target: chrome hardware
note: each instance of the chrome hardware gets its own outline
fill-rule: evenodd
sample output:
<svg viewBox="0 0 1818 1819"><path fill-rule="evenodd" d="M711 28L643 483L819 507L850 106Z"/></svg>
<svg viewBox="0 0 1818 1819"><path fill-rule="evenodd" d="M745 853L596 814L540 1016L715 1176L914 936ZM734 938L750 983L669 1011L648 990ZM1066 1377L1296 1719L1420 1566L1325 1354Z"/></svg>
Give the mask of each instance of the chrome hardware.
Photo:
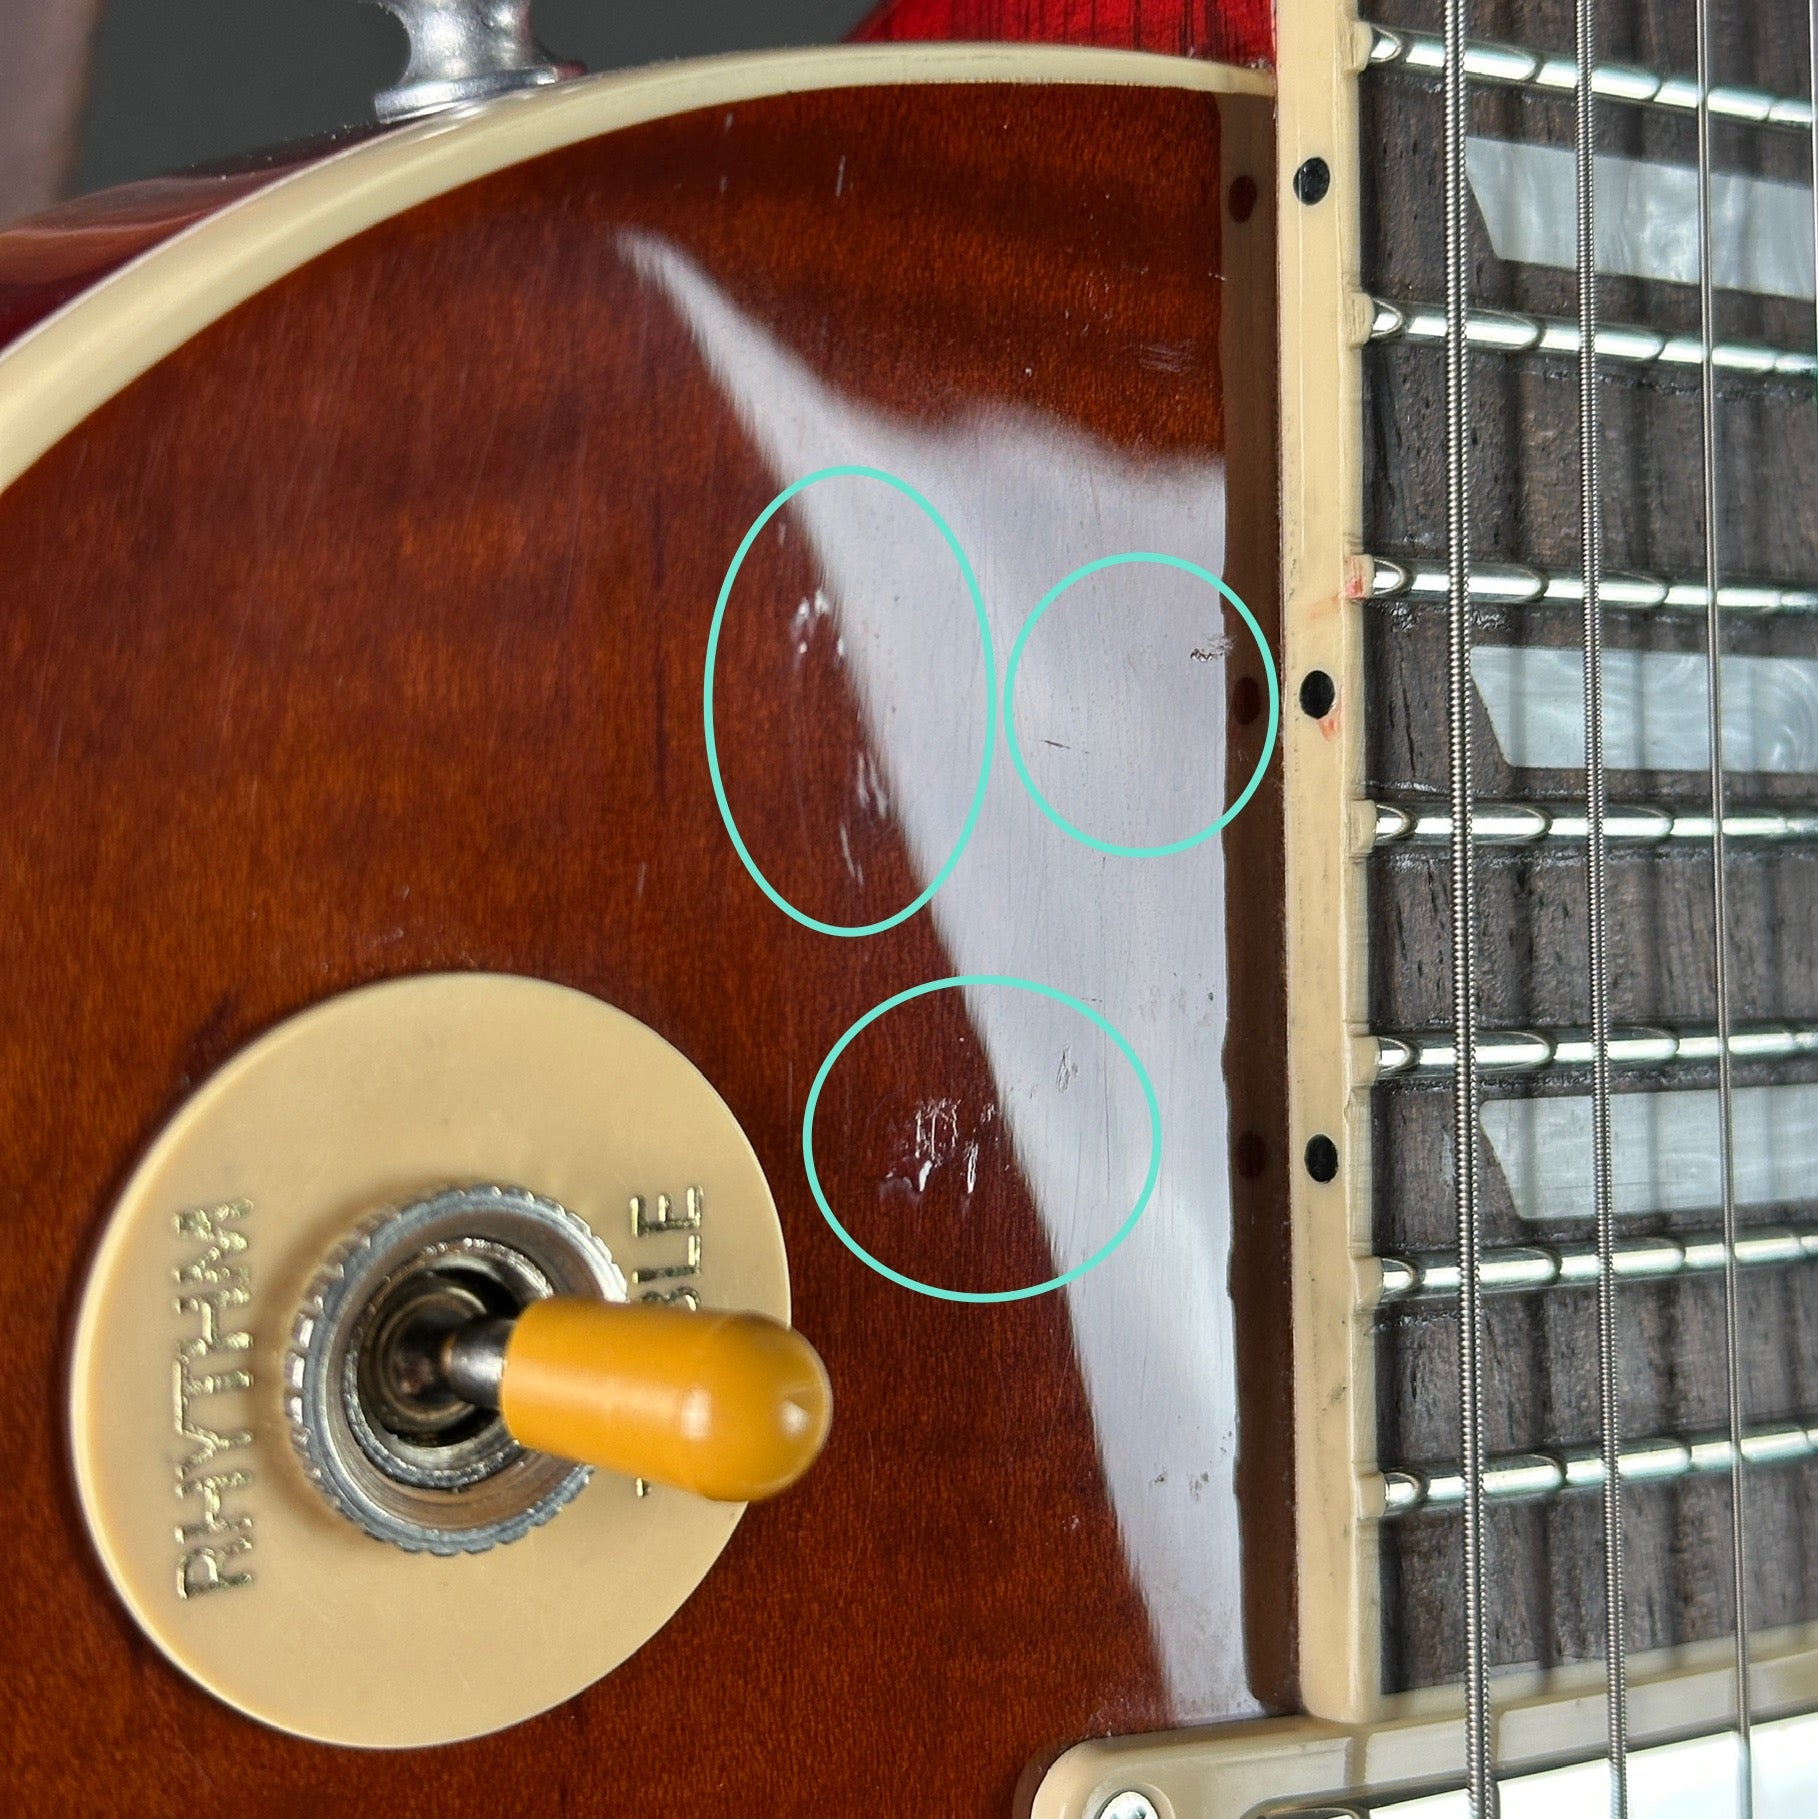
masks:
<svg viewBox="0 0 1818 1819"><path fill-rule="evenodd" d="M1589 1035L1583 1030L1504 1030L1484 1033L1478 1040L1477 1063L1486 1071L1516 1073L1588 1064L1592 1054ZM1659 1067L1715 1062L1720 1056L1720 1038L1709 1026L1697 1026L1675 1031L1630 1026L1612 1031L1608 1050L1614 1067ZM1454 1066L1452 1037L1436 1032L1377 1035L1377 1078L1449 1072ZM1727 1045L1732 1058L1747 1061L1788 1060L1818 1054L1818 1024L1734 1026Z"/></svg>
<svg viewBox="0 0 1818 1819"><path fill-rule="evenodd" d="M1529 846L1544 840L1572 841L1586 839L1587 817L1582 805L1486 801L1477 803L1473 817L1474 838L1482 845ZM1658 846L1666 842L1710 842L1713 824L1708 812L1651 806L1610 804L1606 809L1605 834L1612 843ZM1374 806L1372 847L1444 845L1450 841L1451 817L1444 804L1376 802ZM1725 841L1786 843L1818 840L1818 812L1805 810L1751 809L1725 813Z"/></svg>
<svg viewBox="0 0 1818 1819"><path fill-rule="evenodd" d="M1582 575L1505 562L1473 562L1471 578L1471 597L1488 605L1580 605L1585 590ZM1606 572L1600 575L1599 596L1605 607L1644 611L1707 611L1708 591L1703 580L1672 580L1643 575ZM1376 600L1416 600L1442 602L1447 598L1448 578L1444 564L1430 559L1371 556L1362 559L1366 567L1365 597ZM1718 605L1726 611L1761 614L1818 612L1818 588L1810 585L1721 581L1718 588Z"/></svg>
<svg viewBox="0 0 1818 1819"><path fill-rule="evenodd" d="M333 1507L376 1537L407 1550L446 1555L476 1552L514 1540L550 1519L586 1485L592 1468L522 1448L487 1401L462 1393L481 1388L491 1369L482 1346L462 1359L459 1375L424 1365L441 1340L515 1316L529 1302L558 1293L624 1301L625 1280L606 1248L575 1214L518 1188L456 1188L368 1220L327 1259L304 1298L285 1361L285 1408L297 1457Z"/></svg>
<svg viewBox="0 0 1818 1819"><path fill-rule="evenodd" d="M549 85L585 73L581 64L553 59L534 38L529 27L530 0L374 0L400 19L410 39L410 57L399 83L374 97L378 119L389 124L528 87Z"/></svg>
<svg viewBox="0 0 1818 1819"><path fill-rule="evenodd" d="M1464 335L1469 346L1491 352L1578 355L1580 330L1576 322L1487 308L1474 308L1468 314ZM1622 362L1701 367L1704 355L1703 341L1696 332L1672 333L1643 327L1605 324L1596 331L1597 357ZM1445 311L1436 305L1370 298L1365 305L1369 340L1440 344L1445 340ZM1717 368L1755 376L1805 378L1818 372L1818 355L1803 349L1777 348L1754 343L1714 341L1710 361Z"/></svg>
<svg viewBox="0 0 1818 1819"><path fill-rule="evenodd" d="M449 1389L477 1410L498 1411L501 1406L506 1348L515 1324L511 1319L491 1318L464 1324L447 1339L438 1361Z"/></svg>
<svg viewBox="0 0 1818 1819"><path fill-rule="evenodd" d="M1158 1809L1146 1795L1137 1790L1126 1790L1115 1794L1105 1805L1098 1809L1095 1819L1159 1819Z"/></svg>
<svg viewBox="0 0 1818 1819"><path fill-rule="evenodd" d="M1593 1244L1511 1246L1484 1252L1480 1283L1485 1293L1514 1292L1596 1284L1601 1274L1600 1259ZM1721 1232L1622 1238L1613 1253L1613 1275L1622 1282L1720 1272L1725 1266L1726 1250ZM1458 1295L1459 1275L1455 1251L1380 1255L1381 1284L1377 1294L1378 1306L1414 1300L1446 1300ZM1818 1260L1818 1223L1746 1228L1736 1242L1736 1264L1745 1267L1769 1267Z"/></svg>
<svg viewBox="0 0 1818 1819"><path fill-rule="evenodd" d="M1532 88L1557 94L1570 94L1578 83L1578 65L1572 57L1536 52L1524 48L1474 40L1466 47L1464 65L1466 77L1489 85ZM1595 63L1592 70L1591 90L1599 99L1690 113L1698 108L1698 81L1688 76L1670 76L1629 64ZM1743 123L1809 130L1814 122L1811 101L1800 95L1783 96L1743 87L1712 86L1708 107L1711 115ZM1432 75L1443 68L1443 40L1430 34L1371 26L1370 66Z"/></svg>
<svg viewBox="0 0 1818 1819"><path fill-rule="evenodd" d="M1606 1470L1598 1447L1588 1446L1549 1452L1517 1453L1485 1459L1482 1486L1486 1497L1504 1503L1528 1501L1603 1488ZM1731 1472L1736 1453L1726 1431L1701 1435L1624 1439L1620 1450L1619 1477L1626 1482L1673 1480ZM1464 1477L1457 1465L1428 1467L1386 1467L1380 1472L1384 1518L1400 1517L1421 1510L1458 1509L1464 1501ZM1818 1427L1796 1420L1759 1425L1742 1431L1740 1461L1754 1467L1799 1463L1818 1456Z"/></svg>

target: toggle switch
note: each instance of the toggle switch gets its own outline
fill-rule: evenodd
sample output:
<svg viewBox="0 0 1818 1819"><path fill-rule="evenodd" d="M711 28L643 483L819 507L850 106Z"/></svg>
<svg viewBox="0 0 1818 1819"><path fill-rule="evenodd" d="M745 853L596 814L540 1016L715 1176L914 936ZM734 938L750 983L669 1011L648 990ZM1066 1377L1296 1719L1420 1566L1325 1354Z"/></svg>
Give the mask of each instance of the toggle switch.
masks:
<svg viewBox="0 0 1818 1819"><path fill-rule="evenodd" d="M413 1747L477 1736L551 1708L617 1667L675 1618L734 1535L747 1500L781 1491L807 1471L829 1433L829 1381L809 1340L792 1330L787 1250L765 1171L735 1115L700 1070L654 1030L587 994L528 978L457 973L392 980L319 1003L253 1041L180 1108L128 1176L101 1238L78 1314L70 1371L70 1442L81 1508L103 1569L134 1618L171 1661L234 1707L282 1730L347 1746ZM785 1496L753 1549L816 1517L809 1501Z"/></svg>
<svg viewBox="0 0 1818 1819"><path fill-rule="evenodd" d="M285 1373L291 1443L306 1472L330 1503L377 1538L416 1553L475 1553L514 1541L551 1519L580 1492L595 1468L732 1504L775 1495L803 1476L823 1446L832 1414L828 1375L808 1341L768 1313L628 1299L624 1275L590 1226L565 1207L520 1187L481 1184L449 1189L359 1222L320 1266L293 1322Z"/></svg>
<svg viewBox="0 0 1818 1819"><path fill-rule="evenodd" d="M444 1335L432 1353L420 1354L429 1388L445 1388L472 1407L499 1411L512 1438L525 1447L728 1503L763 1499L786 1489L806 1472L824 1445L831 1418L831 1392L824 1366L812 1346L795 1331L761 1314L688 1311L658 1304L623 1304L559 1297L533 1302L514 1319L475 1320Z"/></svg>

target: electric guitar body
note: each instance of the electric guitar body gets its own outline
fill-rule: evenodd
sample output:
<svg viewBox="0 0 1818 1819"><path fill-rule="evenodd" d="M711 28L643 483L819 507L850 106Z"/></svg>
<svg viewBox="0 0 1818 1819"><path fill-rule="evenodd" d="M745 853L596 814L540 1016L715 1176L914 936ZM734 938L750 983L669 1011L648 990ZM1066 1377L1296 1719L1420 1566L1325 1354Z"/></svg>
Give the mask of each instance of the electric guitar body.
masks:
<svg viewBox="0 0 1818 1819"><path fill-rule="evenodd" d="M1657 700L1703 690L1697 613L1635 602L1636 575L1695 592L1699 358L1603 356L1608 665L1610 805L1593 813L1574 639L1584 617L1569 277L1505 220L1557 172L1494 173L1569 119L1573 88L1476 61L1471 158L1478 581L1447 572L1448 338L1430 166L1444 126L1434 21L1377 32L1323 0L1281 17L1138 21L1141 48L884 43L544 83L245 172L140 185L0 233L1 959L11 998L0 1040L12 1797L22 1812L1014 1813L1123 1819L1389 1811L1418 1795L1486 1804L1478 1770L1606 1775L1599 1343L1621 1369L1628 1494L1623 1773L1734 1788L1736 1573L1752 1596L1755 1811L1794 1813L1813 1783L1818 1541L1806 1154L1818 981L1809 953L1814 441L1809 271L1740 236L1718 416L1731 444L1777 451L1759 485L1722 466L1726 582L1779 593L1740 630L1728 813L1711 814L1694 720ZM1610 318L1697 340L1697 286L1652 270L1604 281ZM1457 838L1447 630L1464 626L1477 830ZM1477 1022L1460 1061L1448 854L1474 879ZM1731 826L1732 1012L1712 999L1711 829ZM1724 152L1735 181L1809 183L1810 108L1763 153ZM1649 114L1625 156L1674 168L1695 100ZM873 37L1007 31L893 9ZM1460 1195L1448 1117L1468 1083L1477 1165ZM1631 35L1677 69L1688 42L1639 6ZM1588 960L1581 914L1595 845L1605 949ZM1613 1128L1617 1211L1592 1191Z"/></svg>

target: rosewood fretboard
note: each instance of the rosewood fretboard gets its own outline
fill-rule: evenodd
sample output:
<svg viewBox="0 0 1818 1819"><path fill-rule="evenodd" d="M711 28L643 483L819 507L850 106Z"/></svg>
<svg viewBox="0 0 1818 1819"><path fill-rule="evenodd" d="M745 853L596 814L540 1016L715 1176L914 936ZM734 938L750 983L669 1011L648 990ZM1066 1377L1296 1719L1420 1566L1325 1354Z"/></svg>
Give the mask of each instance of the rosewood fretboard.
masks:
<svg viewBox="0 0 1818 1819"><path fill-rule="evenodd" d="M1522 346L1523 324L1503 317L1474 363L1475 556L1488 591L1475 612L1478 647L1556 648L1555 659L1496 656L1520 679L1493 715L1479 669L1479 797L1545 806L1559 825L1546 837L1481 847L1479 968L1481 1028L1559 1033L1588 1022L1585 843L1570 830L1587 792L1568 739L1538 752L1511 731L1581 637L1576 351ZM1363 79L1364 286L1387 304L1365 357L1366 552L1369 794L1416 815L1445 815L1445 605L1420 577L1445 572L1443 353L1408 310L1443 301L1439 79L1405 35ZM1720 288L1715 338L1740 350L1718 384L1721 580L1769 588L1724 614L1727 657L1784 660L1790 695L1757 708L1785 749L1728 770L1729 809L1800 811L1818 803L1806 661L1818 652L1818 440L1807 296ZM1604 359L1601 380L1604 570L1679 586L1659 604L1628 606L1606 585L1606 659L1641 677L1635 716L1653 726L1687 710L1659 691L1689 685L1702 712L1704 629L1699 366L1667 356ZM1737 1128L1742 1223L1793 1234L1740 1276L1747 1421L1790 1434L1818 1419L1818 1273L1801 1238L1818 1205L1745 1147L1762 1139L1796 1155L1807 1113L1795 1086L1818 1078L1811 1056L1738 1063L1735 1086L1779 1091ZM1710 844L1703 838L1634 839L1613 829L1610 846L1612 1022L1693 1032L1714 1018ZM1599 1497L1570 1492L1493 1500L1489 1531L1492 1661L1550 1665L1602 1655L1603 1593ZM1595 1295L1568 1280L1487 1300L1488 1452L1558 1458L1598 1445ZM1694 1243L1678 1265L1671 1246L1622 1290L1622 1432L1632 1441L1723 1433L1726 1423L1723 1278ZM1818 1023L1818 846L1771 820L1739 829L1729 847L1731 1010L1737 1025ZM1731 1633L1729 1481L1720 1471L1683 1473L1626 1488L1629 1646L1640 1650ZM1386 816L1369 868L1371 1027L1441 1039L1450 1026L1448 852ZM1584 1253L1592 1224L1551 1173L1572 1114L1508 1110L1508 1102L1567 1095L1588 1106L1589 1069L1569 1064L1486 1074L1481 1142L1486 1247ZM1784 98L1786 122L1717 121L1712 162L1722 171L1807 186L1812 163L1805 5L1717 4L1715 82ZM1453 1246L1449 1072L1414 1070L1377 1085L1374 1104L1375 1248L1410 1259ZM1375 1317L1379 1461L1447 1471L1459 1456L1457 1305L1443 1292L1386 1302ZM1390 1691L1457 1677L1462 1527L1455 1509L1429 1507L1383 1524L1384 1684ZM1697 1058L1618 1068L1616 1092L1661 1096L1642 1136L1630 1101L1626 1167L1655 1169L1661 1198L1620 1197L1624 1238L1698 1240L1719 1218L1678 1175L1702 1167L1682 1127L1708 1110L1716 1069ZM1818 1617L1818 1465L1788 1441L1786 1462L1750 1468L1747 1531L1751 1627L1758 1631ZM1496 254L1481 192L1473 197L1472 303L1545 323L1576 320L1574 271ZM1473 140L1560 149L1570 206L1571 88L1479 80L1472 93ZM1694 67L1692 6L1622 0L1602 8L1599 59L1684 78ZM1687 107L1610 99L1599 104L1599 154L1654 168L1694 164L1695 118ZM1697 339L1698 285L1614 272L1599 279L1603 321ZM1664 733L1609 776L1610 803L1705 815L1708 777L1675 761ZM1560 0L1508 0L1473 8L1472 37L1572 58L1572 9ZM1374 24L1438 39L1442 13L1433 0L1381 0Z"/></svg>

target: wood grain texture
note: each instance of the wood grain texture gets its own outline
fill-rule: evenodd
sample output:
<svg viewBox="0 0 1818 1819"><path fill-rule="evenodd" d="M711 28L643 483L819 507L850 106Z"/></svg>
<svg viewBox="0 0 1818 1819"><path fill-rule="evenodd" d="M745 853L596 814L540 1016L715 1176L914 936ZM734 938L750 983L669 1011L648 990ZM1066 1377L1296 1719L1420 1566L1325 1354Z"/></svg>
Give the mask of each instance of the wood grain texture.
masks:
<svg viewBox="0 0 1818 1819"><path fill-rule="evenodd" d="M1480 555L1572 571L1580 567L1575 359L1482 357L1473 363L1474 547ZM1675 577L1703 574L1698 375L1608 364L1600 386L1606 567ZM1479 1012L1485 1026L1579 1026L1588 1019L1584 853L1563 844L1530 852L1485 850L1479 859ZM1809 385L1724 379L1720 389L1720 528L1727 576L1803 580L1818 573L1818 428ZM1611 850L1611 1013L1617 1022L1677 1026L1714 1017L1709 853ZM1602 1548L1595 1497L1499 1512L1491 1523L1492 1659L1509 1664L1593 1659L1602 1652ZM1444 115L1435 83L1399 75L1365 80L1362 113L1366 284L1381 296L1429 301L1443 296L1439 147ZM1487 1305L1489 1445L1498 1451L1597 1443L1595 1299L1584 1290L1494 1298ZM1385 554L1443 555L1444 405L1439 351L1388 345L1366 350L1366 548ZM1639 1487L1626 1498L1630 1644L1638 1648L1724 1635L1731 1627L1727 1485ZM1628 1285L1619 1292L1622 1421L1633 1436L1726 1426L1721 1281ZM1367 791L1394 800L1430 799L1446 789L1444 607L1366 606ZM1734 847L1729 868L1733 1015L1746 1021L1818 1016L1818 852ZM1450 1020L1447 854L1380 852L1369 861L1370 1026L1377 1029L1442 1029ZM1443 1249L1454 1243L1449 1090L1438 1082L1380 1086L1373 1105L1374 1235L1378 1249ZM1434 1515L1384 1528L1385 1682L1396 1688L1457 1678L1462 1657L1460 1524ZM1388 1310L1377 1319L1378 1456L1414 1462L1456 1459L1459 1448L1456 1309L1439 1306ZM1818 1273L1798 1267L1743 1278L1742 1330L1748 1416L1763 1422L1817 1408ZM1752 1620L1763 1628L1818 1614L1818 1472L1806 1467L1752 1473L1749 1541ZM1808 89L1804 6L1713 4L1717 79L1792 94ZM1694 67L1691 7L1613 0L1599 9L1600 55L1681 73ZM1558 317L1576 314L1573 273L1497 260L1473 210L1470 280L1475 301ZM1483 89L1473 95L1471 130L1500 138L1569 145L1571 100ZM1662 111L1601 106L1599 149L1635 158L1691 164L1692 123ZM1569 52L1573 10L1566 0L1493 0L1473 9L1473 36ZM1587 1242L1588 1221L1519 1219L1488 1143L1480 1143L1486 1244ZM1604 320L1697 329L1696 289L1617 277L1599 280ZM1787 347L1811 344L1811 304L1731 293L1721 296L1718 333ZM1484 796L1582 802L1583 771L1514 769L1504 761L1480 705L1476 741ZM1729 128L1713 134L1719 167L1804 183L1810 176L1804 135ZM1475 633L1483 641L1577 647L1583 628L1576 608L1482 609ZM1607 646L1702 652L1703 616L1608 612ZM1818 654L1818 623L1735 618L1727 647L1744 655ZM1704 806L1708 784L1693 773L1626 772L1611 782L1612 799ZM1810 803L1814 779L1803 775L1732 776L1731 803ZM1490 1082L1488 1098L1589 1090L1583 1073ZM1437 32L1441 9L1423 0L1384 0L1380 20ZM1711 1229L1715 1210L1624 1220L1635 1233ZM1623 1090L1715 1084L1706 1070L1626 1077ZM1739 1068L1738 1085L1813 1077L1810 1067ZM1745 1209L1744 1224L1812 1213L1808 1204Z"/></svg>
<svg viewBox="0 0 1818 1819"><path fill-rule="evenodd" d="M497 175L368 233L249 302L148 373L0 495L0 567L8 576L0 760L11 800L0 833L0 956L11 998L0 1041L8 1347L0 1368L7 1559L0 1622L19 1639L8 1716L9 1793L27 1812L189 1814L204 1797L260 1812L612 1811L631 1803L681 1813L1008 1812L1025 1769L1082 1737L1175 1722L1103 1480L1063 1297L970 1308L907 1295L858 1268L825 1230L800 1177L801 1104L816 1057L887 991L953 971L925 915L871 942L827 942L774 913L738 866L715 811L700 741L700 687L708 613L731 549L776 488L670 305L624 258L625 231L661 232L833 389L910 424L1000 407L1089 433L1141 463L1240 445L1272 476L1272 430L1229 421L1217 363L1222 119L1236 103L1181 92L973 89L830 92L654 124ZM577 1701L507 1734L435 1752L370 1757L298 1743L238 1720L161 1663L115 1603L82 1540L64 1452L64 1363L84 1255L137 1152L206 1073L283 1016L356 983L442 967L518 970L592 991L650 1024L697 1062L740 1117L775 1185L792 1259L797 1323L827 1358L839 1402L829 1452L797 1493L750 1513L701 1591L643 1652ZM1234 1278L1248 1285L1244 1327L1258 1681L1278 1696L1292 1662L1279 931L1279 804L1270 785L1244 823L1257 862L1229 919L1246 983L1229 1034L1244 1131ZM767 545L750 578L778 608L722 660L728 713L758 734L816 692L798 799L825 847L845 817L863 870L808 876L835 919L912 893L913 867L892 818L853 816L850 779L864 730L826 671L794 666L789 614L819 583L805 549ZM823 1140L862 1161L871 1110L920 1076L980 1104L994 1091L981 1051L937 1019L907 1055L867 1051ZM1051 1263L1014 1156L988 1157L976 1209L1000 1240L988 1266L1033 1280ZM1267 486L1262 511L1230 526L1232 571L1273 636L1276 536ZM943 1281L982 1264L960 1226L924 1220L918 1260ZM1255 662L1233 657L1232 775L1256 755Z"/></svg>
<svg viewBox="0 0 1818 1819"><path fill-rule="evenodd" d="M84 196L13 223L0 232L0 351L46 316L140 254L222 208L344 144L383 130L365 127L324 139L249 155L224 164L149 179Z"/></svg>
<svg viewBox="0 0 1818 1819"><path fill-rule="evenodd" d="M1084 44L1187 56L1240 65L1267 65L1274 56L1274 20L1271 0L884 0L851 34L858 40L937 41L1004 41Z"/></svg>

